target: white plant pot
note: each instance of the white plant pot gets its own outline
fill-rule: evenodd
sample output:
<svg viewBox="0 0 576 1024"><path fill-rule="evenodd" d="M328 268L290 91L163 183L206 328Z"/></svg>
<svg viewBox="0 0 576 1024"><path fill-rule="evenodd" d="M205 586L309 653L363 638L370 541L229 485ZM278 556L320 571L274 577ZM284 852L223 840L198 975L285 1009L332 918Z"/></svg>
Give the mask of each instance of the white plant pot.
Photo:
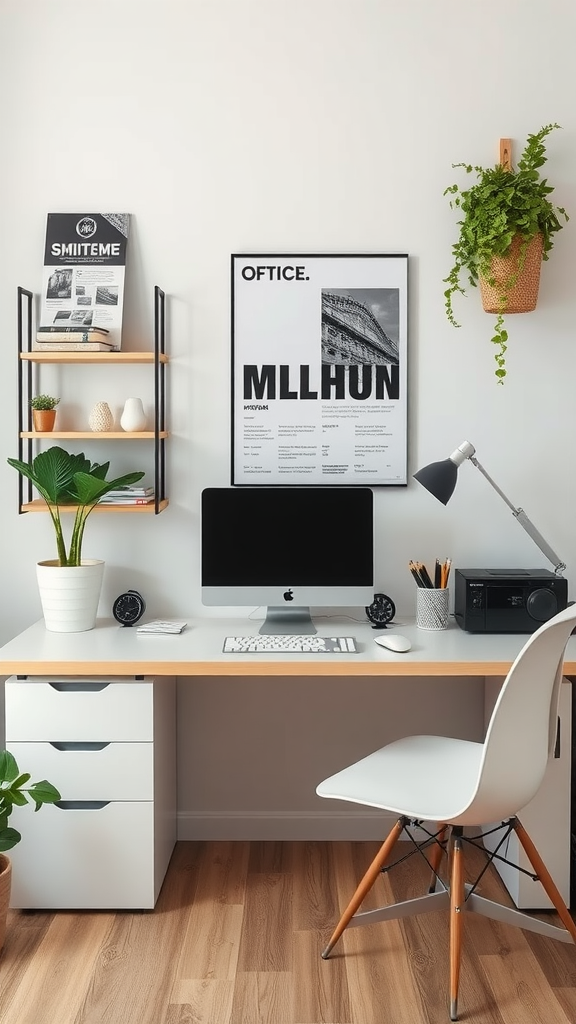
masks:
<svg viewBox="0 0 576 1024"><path fill-rule="evenodd" d="M92 629L95 625L105 562L100 560L85 559L80 566L60 566L58 560L48 560L37 563L37 577L46 630L62 632L77 632Z"/></svg>

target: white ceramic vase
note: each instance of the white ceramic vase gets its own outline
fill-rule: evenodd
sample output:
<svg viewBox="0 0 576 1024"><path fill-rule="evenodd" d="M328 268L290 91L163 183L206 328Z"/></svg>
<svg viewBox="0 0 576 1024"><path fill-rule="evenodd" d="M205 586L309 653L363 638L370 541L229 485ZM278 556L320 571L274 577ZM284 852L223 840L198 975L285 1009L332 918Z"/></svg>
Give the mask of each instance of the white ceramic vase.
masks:
<svg viewBox="0 0 576 1024"><path fill-rule="evenodd" d="M146 430L146 416L141 399L132 397L126 399L120 420L120 424L123 430L127 432L134 432Z"/></svg>
<svg viewBox="0 0 576 1024"><path fill-rule="evenodd" d="M111 410L106 402L101 401L96 403L89 416L89 425L91 430L95 432L103 432L110 431L114 424L114 419Z"/></svg>
<svg viewBox="0 0 576 1024"><path fill-rule="evenodd" d="M76 632L90 630L95 626L105 564L102 560L85 559L80 566L60 566L58 560L48 560L37 563L37 578L46 630L58 632Z"/></svg>

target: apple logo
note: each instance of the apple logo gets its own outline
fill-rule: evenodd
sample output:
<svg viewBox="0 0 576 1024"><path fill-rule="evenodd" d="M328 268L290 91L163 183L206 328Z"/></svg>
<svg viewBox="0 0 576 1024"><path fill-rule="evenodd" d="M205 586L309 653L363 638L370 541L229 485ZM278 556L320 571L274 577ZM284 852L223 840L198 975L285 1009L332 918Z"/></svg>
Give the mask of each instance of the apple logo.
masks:
<svg viewBox="0 0 576 1024"><path fill-rule="evenodd" d="M288 590L284 592L283 596L284 600L288 602L293 600L293 593L292 589L288 589Z"/></svg>

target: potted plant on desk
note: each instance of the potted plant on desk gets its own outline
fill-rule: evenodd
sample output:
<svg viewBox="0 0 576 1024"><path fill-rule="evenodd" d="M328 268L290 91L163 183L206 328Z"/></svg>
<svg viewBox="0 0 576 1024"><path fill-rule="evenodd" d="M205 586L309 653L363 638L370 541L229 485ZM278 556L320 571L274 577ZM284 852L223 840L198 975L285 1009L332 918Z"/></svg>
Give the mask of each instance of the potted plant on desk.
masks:
<svg viewBox="0 0 576 1024"><path fill-rule="evenodd" d="M9 827L9 819L14 806L22 806L30 802L34 803L37 812L44 803L54 803L61 799L61 794L52 784L45 780L28 784L31 777L29 773L21 773L13 755L8 750L0 750L0 951L3 946L5 937L7 916L10 900L12 867L10 858L5 853L20 842L22 836L16 829Z"/></svg>
<svg viewBox="0 0 576 1024"><path fill-rule="evenodd" d="M91 629L95 624L104 568L104 561L82 558L82 545L87 518L93 509L110 490L136 483L145 475L143 471L132 472L112 480L105 480L110 464L91 464L84 454L71 454L57 445L38 454L30 464L10 457L7 462L33 483L46 502L55 531L58 558L39 562L37 566L37 575L46 628L58 632L76 632ZM60 512L67 507L76 509L69 547L65 543Z"/></svg>

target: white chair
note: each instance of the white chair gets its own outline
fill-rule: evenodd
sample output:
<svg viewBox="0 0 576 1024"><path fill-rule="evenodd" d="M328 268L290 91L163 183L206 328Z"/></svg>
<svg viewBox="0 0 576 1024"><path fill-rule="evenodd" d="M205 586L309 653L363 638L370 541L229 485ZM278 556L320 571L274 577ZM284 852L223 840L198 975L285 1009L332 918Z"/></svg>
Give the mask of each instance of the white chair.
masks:
<svg viewBox="0 0 576 1024"><path fill-rule="evenodd" d="M317 788L318 795L392 811L399 816L348 905L322 955L325 960L348 925L354 926L450 908L450 1020L457 1021L461 947L462 911L471 911L566 942L576 942L576 926L549 872L516 815L533 798L542 783L549 757L553 756L557 730L558 702L566 644L576 624L576 606L570 606L531 634L506 676L482 743L439 736L410 736L393 742L322 782ZM475 885L464 883L462 844L471 842L483 848L478 829L500 821L507 837L513 829L565 928L552 925L478 896ZM429 848L432 882L427 895L364 913L356 913L379 875L404 829L425 822L437 823L427 839L416 843L416 851ZM448 852L448 880L443 881L438 874L444 852ZM486 853L489 862L495 855Z"/></svg>

